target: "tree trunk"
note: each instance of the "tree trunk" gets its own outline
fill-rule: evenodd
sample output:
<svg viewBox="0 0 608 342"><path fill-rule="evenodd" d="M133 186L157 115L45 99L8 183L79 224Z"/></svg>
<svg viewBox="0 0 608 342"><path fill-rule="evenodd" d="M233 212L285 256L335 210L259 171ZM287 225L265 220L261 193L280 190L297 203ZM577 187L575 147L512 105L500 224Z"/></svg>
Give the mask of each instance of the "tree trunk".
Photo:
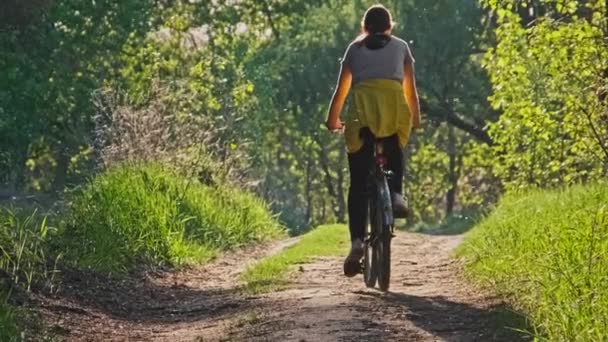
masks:
<svg viewBox="0 0 608 342"><path fill-rule="evenodd" d="M26 150L22 149L18 149L15 158L15 167L9 171L9 188L14 192L21 191L24 189L26 181L26 170L27 154Z"/></svg>
<svg viewBox="0 0 608 342"><path fill-rule="evenodd" d="M412 187L413 179L411 179L410 170L410 166L412 151L412 146L414 146L415 142L412 138L408 143L403 151L402 150L404 163L403 176L404 183L403 188L403 193L406 195L410 208L414 208L413 202L415 203L414 193L412 191Z"/></svg>
<svg viewBox="0 0 608 342"><path fill-rule="evenodd" d="M311 174L313 162L312 159L312 150L307 155L306 179L305 189L306 207L306 221L309 226L313 220L313 209L312 186L312 178Z"/></svg>
<svg viewBox="0 0 608 342"><path fill-rule="evenodd" d="M324 179L327 190L333 201L332 207L334 214L340 224L345 222L345 212L344 199L343 194L337 192L340 190L334 184L334 177L332 177L329 164L328 151L327 153L326 148L322 143L318 137L315 140L319 147L318 152L319 158L319 162L324 175ZM342 197L342 200L339 198Z"/></svg>
<svg viewBox="0 0 608 342"><path fill-rule="evenodd" d="M459 176L458 173L457 161L456 140L454 134L454 129L451 125L448 128L448 135L449 141L448 145L449 165L449 170L448 179L450 187L446 195L446 217L451 215L453 212L455 203Z"/></svg>
<svg viewBox="0 0 608 342"><path fill-rule="evenodd" d="M55 170L55 175L52 186L53 190L57 192L61 192L65 188L67 175L71 156L67 148L63 147L65 148L61 148L58 152L57 159L57 164Z"/></svg>
<svg viewBox="0 0 608 342"><path fill-rule="evenodd" d="M495 143L494 142L485 129L467 121L459 117L459 115L450 108L438 108L431 106L424 98L420 98L421 111L427 114L429 118L433 118L439 122L445 122L470 134L474 138L491 146Z"/></svg>
<svg viewBox="0 0 608 342"><path fill-rule="evenodd" d="M326 201L324 196L321 196L321 221L323 222L327 222Z"/></svg>
<svg viewBox="0 0 608 342"><path fill-rule="evenodd" d="M273 34L276 38L277 40L281 40L280 31L276 26L275 23L272 17L271 8L267 1L265 0L261 0L262 13L265 15L270 27Z"/></svg>

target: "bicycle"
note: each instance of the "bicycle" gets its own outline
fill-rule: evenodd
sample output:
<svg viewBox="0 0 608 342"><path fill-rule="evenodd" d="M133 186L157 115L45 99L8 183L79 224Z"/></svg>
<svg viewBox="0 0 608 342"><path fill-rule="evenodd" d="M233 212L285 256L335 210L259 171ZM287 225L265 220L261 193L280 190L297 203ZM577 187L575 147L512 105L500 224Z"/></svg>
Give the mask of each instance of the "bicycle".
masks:
<svg viewBox="0 0 608 342"><path fill-rule="evenodd" d="M368 182L369 199L368 206L369 211L368 222L364 244L364 257L362 263L362 272L364 277L364 281L367 287L371 288L375 287L376 283L381 291L388 291L390 283L391 259L391 241L394 236L394 219L392 207L391 194L388 184L388 179L391 175L391 172L385 169L386 163L386 159L383 154L384 147L381 139L374 138L374 155L373 153L374 166L370 174Z"/></svg>
<svg viewBox="0 0 608 342"><path fill-rule="evenodd" d="M362 261L361 268L366 286L372 288L377 284L381 291L387 292L390 284L391 258L391 241L394 236L394 219L392 207L391 193L388 184L391 172L385 169L387 161L383 153L383 139L374 137L370 131L366 131L361 136L367 139L373 139L373 156L374 166L371 170L368 180L368 223L366 227L364 246L364 257ZM333 133L344 133L344 125L341 129L329 130Z"/></svg>

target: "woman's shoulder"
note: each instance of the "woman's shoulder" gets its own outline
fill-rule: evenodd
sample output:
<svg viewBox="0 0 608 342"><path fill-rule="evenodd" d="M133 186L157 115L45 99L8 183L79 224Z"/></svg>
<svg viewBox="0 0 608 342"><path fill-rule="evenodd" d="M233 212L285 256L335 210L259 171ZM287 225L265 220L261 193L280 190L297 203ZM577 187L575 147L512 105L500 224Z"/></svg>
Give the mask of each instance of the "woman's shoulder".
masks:
<svg viewBox="0 0 608 342"><path fill-rule="evenodd" d="M410 49L409 45L405 40L395 36L391 36L396 43L399 47L398 49L405 55L405 58L406 62L410 62L414 64L415 60Z"/></svg>
<svg viewBox="0 0 608 342"><path fill-rule="evenodd" d="M350 49L361 47L361 43L362 39L361 37L357 37L357 38L353 40L348 44L347 49L347 50Z"/></svg>
<svg viewBox="0 0 608 342"><path fill-rule="evenodd" d="M392 35L391 36L392 40L398 43L400 45L409 48L409 44L403 39L399 37Z"/></svg>
<svg viewBox="0 0 608 342"><path fill-rule="evenodd" d="M390 37L391 42L396 45L408 51L409 51L409 44L403 39L399 37L392 35ZM349 43L346 49L347 52L359 49L363 47L362 43L362 37L358 37Z"/></svg>

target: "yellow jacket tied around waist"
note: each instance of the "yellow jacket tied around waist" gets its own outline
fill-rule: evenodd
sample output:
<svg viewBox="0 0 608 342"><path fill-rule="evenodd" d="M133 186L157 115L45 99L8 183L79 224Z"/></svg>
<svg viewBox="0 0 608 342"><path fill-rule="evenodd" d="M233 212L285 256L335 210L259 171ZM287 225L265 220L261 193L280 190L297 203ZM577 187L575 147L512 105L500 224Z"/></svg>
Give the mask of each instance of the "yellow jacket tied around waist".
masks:
<svg viewBox="0 0 608 342"><path fill-rule="evenodd" d="M353 87L353 95L346 120L345 135L347 150L351 154L362 148L363 142L359 134L361 128L368 127L375 136L380 138L398 134L400 146L403 148L409 139L412 123L410 111L405 99L402 83L392 80L378 79L359 82Z"/></svg>

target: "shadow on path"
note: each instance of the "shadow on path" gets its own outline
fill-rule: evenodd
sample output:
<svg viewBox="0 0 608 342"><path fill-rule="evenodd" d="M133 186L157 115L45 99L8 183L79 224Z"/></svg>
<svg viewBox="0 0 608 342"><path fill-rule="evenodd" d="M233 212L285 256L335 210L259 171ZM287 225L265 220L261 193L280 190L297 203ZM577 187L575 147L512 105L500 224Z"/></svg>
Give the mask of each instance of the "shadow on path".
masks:
<svg viewBox="0 0 608 342"><path fill-rule="evenodd" d="M358 293L374 297L388 307L398 311L398 315L402 316L420 328L435 336L440 337L448 341L527 341L531 340L530 334L525 332L530 330L526 323L526 319L503 304L499 304L486 308L479 308L469 304L451 301L442 296L419 296L396 292L382 293L374 291L362 291Z"/></svg>
<svg viewBox="0 0 608 342"><path fill-rule="evenodd" d="M67 271L63 272L63 283L69 285L55 296L55 300L50 300L43 304L44 308L57 314L69 314L73 316L97 316L101 313L111 318L127 322L168 324L202 320L222 316L241 309L248 305L248 300L238 295L239 288L198 288L187 286L179 282L172 282L168 274L163 274L153 279L143 275L122 280L113 279L94 273Z"/></svg>

